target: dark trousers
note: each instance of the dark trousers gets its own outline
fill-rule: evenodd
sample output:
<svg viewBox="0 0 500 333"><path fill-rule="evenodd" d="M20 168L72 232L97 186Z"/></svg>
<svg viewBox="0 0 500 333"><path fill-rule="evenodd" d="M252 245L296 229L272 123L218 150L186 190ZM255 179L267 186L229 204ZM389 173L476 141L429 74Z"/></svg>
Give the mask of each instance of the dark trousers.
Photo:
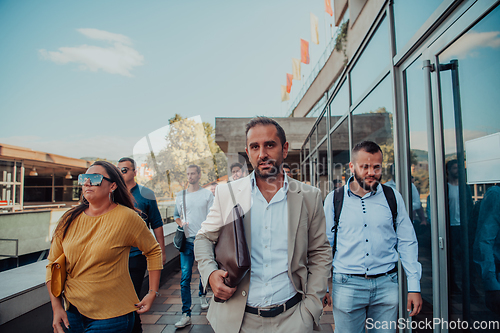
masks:
<svg viewBox="0 0 500 333"><path fill-rule="evenodd" d="M141 300L141 295L140 295L145 274L147 267L147 261L145 256L141 254L133 257L129 257L129 270L136 294ZM135 312L135 320L133 329L131 333L143 333L141 324L140 315Z"/></svg>

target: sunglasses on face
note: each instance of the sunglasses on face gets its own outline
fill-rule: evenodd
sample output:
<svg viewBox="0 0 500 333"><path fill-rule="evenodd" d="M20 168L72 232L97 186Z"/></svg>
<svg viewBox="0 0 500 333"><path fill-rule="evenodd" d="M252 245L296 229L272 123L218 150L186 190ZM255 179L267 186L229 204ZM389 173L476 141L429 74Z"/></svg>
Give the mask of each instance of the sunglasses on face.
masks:
<svg viewBox="0 0 500 333"><path fill-rule="evenodd" d="M132 171L135 169L131 169L126 167L122 167L120 170L122 174L126 174L129 170L133 170Z"/></svg>
<svg viewBox="0 0 500 333"><path fill-rule="evenodd" d="M104 179L110 182L114 182L112 180L100 174L80 174L78 177L78 185L83 185L85 184L87 179L91 180L90 181L90 185L93 186L100 186L103 180Z"/></svg>

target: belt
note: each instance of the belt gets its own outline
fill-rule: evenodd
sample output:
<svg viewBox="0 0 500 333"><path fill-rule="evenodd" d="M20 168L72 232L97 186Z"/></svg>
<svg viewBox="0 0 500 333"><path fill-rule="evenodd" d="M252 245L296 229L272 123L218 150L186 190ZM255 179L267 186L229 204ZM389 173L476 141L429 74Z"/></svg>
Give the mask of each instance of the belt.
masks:
<svg viewBox="0 0 500 333"><path fill-rule="evenodd" d="M294 306L302 300L302 296L299 292L285 303L271 308L265 309L258 308L256 307L252 307L247 305L245 308L245 312L258 315L262 317L274 317L284 312L290 308Z"/></svg>
<svg viewBox="0 0 500 333"><path fill-rule="evenodd" d="M362 277L368 279L372 279L388 275L393 273L398 272L398 268L396 265L394 268L387 272L373 275L361 274L347 274L351 276Z"/></svg>

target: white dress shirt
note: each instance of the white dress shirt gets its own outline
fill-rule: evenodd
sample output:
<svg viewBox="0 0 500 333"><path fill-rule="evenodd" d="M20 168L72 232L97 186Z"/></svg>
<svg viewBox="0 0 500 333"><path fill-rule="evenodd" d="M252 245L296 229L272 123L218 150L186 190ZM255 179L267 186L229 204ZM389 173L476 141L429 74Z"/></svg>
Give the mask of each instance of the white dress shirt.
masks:
<svg viewBox="0 0 500 333"><path fill-rule="evenodd" d="M284 185L277 192L269 203L264 197L256 184L255 173L251 174L251 180L252 189L251 200L251 273L247 304L254 307L264 307L283 303L295 295L296 291L288 275L288 219L287 200L288 182L285 175Z"/></svg>
<svg viewBox="0 0 500 333"><path fill-rule="evenodd" d="M387 272L394 268L400 255L407 278L409 292L420 292L421 265L418 261L418 245L413 226L406 211L403 199L399 191L394 191L397 203L397 232L394 231L391 212L380 183L375 192L370 192L361 198L349 190L349 185L353 178L351 177L344 188L344 200L339 221L336 251L333 261L333 272L344 274L361 274L374 275ZM325 199L324 206L326 221L326 232L331 245L333 245L334 235L332 230L334 219L333 191Z"/></svg>

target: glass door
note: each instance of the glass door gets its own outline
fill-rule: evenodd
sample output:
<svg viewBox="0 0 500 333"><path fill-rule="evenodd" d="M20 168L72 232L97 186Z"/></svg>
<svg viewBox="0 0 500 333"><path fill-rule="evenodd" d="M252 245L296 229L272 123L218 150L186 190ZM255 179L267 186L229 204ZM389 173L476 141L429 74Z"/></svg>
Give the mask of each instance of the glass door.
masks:
<svg viewBox="0 0 500 333"><path fill-rule="evenodd" d="M434 297L440 297L441 316L464 332L498 332L500 317L500 193L500 96L500 7L487 9L484 2L474 6L444 34L430 47L432 80L437 85L432 89L434 133L437 137L435 145L436 150L434 167L436 174L435 191L431 189L427 207L431 217L428 221L432 227L437 223L439 254L439 269L437 290L433 292ZM451 326L441 332L453 331ZM463 326L456 326L460 321ZM432 216L438 217L435 222Z"/></svg>

